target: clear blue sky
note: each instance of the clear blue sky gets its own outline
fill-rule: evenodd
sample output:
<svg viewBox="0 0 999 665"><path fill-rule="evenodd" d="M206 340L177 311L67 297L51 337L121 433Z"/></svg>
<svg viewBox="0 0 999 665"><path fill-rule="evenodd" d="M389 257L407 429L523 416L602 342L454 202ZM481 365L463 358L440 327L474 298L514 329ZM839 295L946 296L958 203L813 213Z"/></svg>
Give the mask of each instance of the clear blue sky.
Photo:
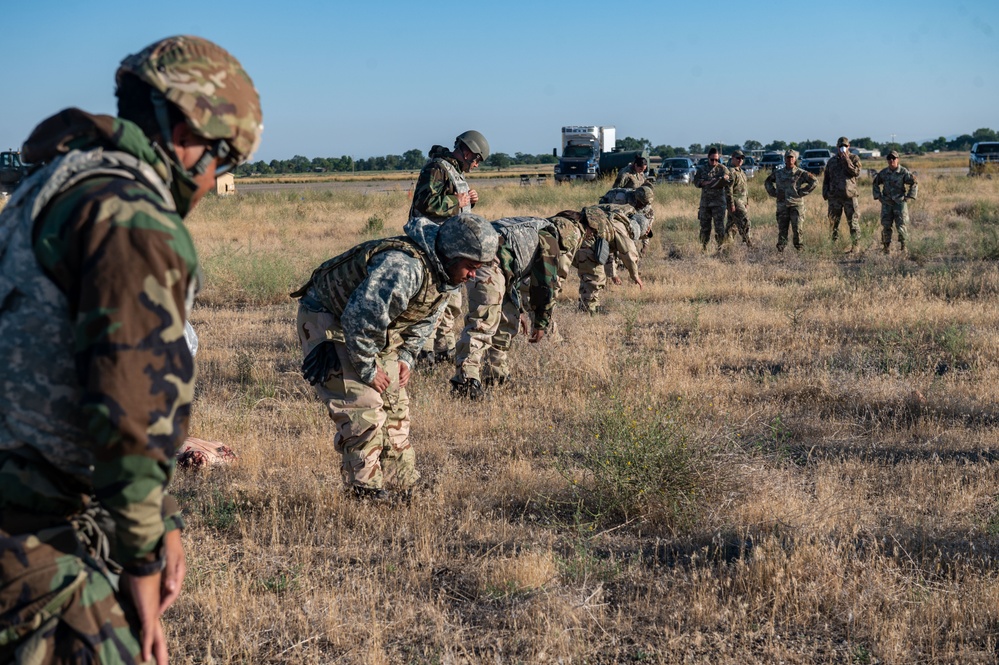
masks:
<svg viewBox="0 0 999 665"><path fill-rule="evenodd" d="M822 139L832 142L840 135L918 141L999 125L999 1L987 0L948 2L913 0L813 2L610 2L525 0L405 2L392 0L195 2L3 0L4 71L0 115L0 148L18 147L37 122L67 105L105 113L114 113L113 74L121 58L170 33L198 34L220 43L240 59L260 90L266 130L256 159L385 155L450 143L456 134L471 127L485 133L495 152L547 153L559 143L562 124L615 124L619 137L646 138L656 144Z"/></svg>

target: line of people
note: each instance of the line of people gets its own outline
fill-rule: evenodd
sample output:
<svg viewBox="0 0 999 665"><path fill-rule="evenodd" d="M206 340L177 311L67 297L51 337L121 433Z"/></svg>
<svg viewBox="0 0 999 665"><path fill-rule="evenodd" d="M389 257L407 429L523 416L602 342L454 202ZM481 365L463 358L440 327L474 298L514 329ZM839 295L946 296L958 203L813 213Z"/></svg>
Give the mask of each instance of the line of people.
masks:
<svg viewBox="0 0 999 665"><path fill-rule="evenodd" d="M720 151L713 146L709 151L706 164L698 168L693 179L694 186L702 189L698 214L701 250L706 252L713 229L716 247L720 250L736 229L747 246L752 246L747 180L742 168L745 156L739 149L732 153L729 167L722 165ZM845 216L850 235L850 244L845 253L857 252L859 240L859 215L857 180L862 170L859 157L850 152L850 143L848 137L840 137L837 142L837 153L826 163L822 184L822 195L827 204L827 212L832 242L838 242L840 220ZM789 230L794 248L799 251L802 247L800 230L805 218L804 198L817 189L818 181L814 175L798 166L798 151L788 149L784 154L784 168L771 171L764 183L767 194L776 200L776 218L778 229L776 249L781 253L787 245ZM887 155L888 166L875 175L872 185L874 199L881 203L882 251L889 254L894 228L897 232L900 251L906 252L908 213L907 202L917 198L918 184L914 174L900 165L898 151L892 150Z"/></svg>

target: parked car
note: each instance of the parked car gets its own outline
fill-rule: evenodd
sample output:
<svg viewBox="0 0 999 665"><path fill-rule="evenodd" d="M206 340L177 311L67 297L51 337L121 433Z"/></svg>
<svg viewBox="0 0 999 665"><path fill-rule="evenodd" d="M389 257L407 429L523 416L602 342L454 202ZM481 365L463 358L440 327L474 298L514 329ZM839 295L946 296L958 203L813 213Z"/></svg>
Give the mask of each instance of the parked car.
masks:
<svg viewBox="0 0 999 665"><path fill-rule="evenodd" d="M801 156L800 165L801 168L813 174L817 175L821 174L824 170L828 161L833 157L832 153L827 149L811 149L803 152Z"/></svg>
<svg viewBox="0 0 999 665"><path fill-rule="evenodd" d="M685 157L677 158L664 158L657 172L657 179L661 181L670 182L679 182L685 184L691 184L696 168L692 159Z"/></svg>
<svg viewBox="0 0 999 665"><path fill-rule="evenodd" d="M742 169L748 179L755 177L756 173L759 169L759 165L753 157L749 156L745 156L743 162ZM733 165L730 157L727 163L728 168Z"/></svg>
<svg viewBox="0 0 999 665"><path fill-rule="evenodd" d="M971 151L969 158L969 175L978 175L984 173L987 169L993 171L999 171L999 142L978 142L973 145Z"/></svg>
<svg viewBox="0 0 999 665"><path fill-rule="evenodd" d="M758 165L760 169L773 170L780 170L784 168L784 161L783 152L768 152L761 157Z"/></svg>

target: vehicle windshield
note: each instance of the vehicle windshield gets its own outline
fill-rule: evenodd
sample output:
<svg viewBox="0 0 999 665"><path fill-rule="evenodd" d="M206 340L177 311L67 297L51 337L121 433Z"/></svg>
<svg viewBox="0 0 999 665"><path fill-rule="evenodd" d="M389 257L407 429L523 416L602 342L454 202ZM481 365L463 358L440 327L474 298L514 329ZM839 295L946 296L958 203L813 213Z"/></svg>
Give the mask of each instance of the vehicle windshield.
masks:
<svg viewBox="0 0 999 665"><path fill-rule="evenodd" d="M809 150L804 153L803 158L830 157L828 150Z"/></svg>
<svg viewBox="0 0 999 665"><path fill-rule="evenodd" d="M761 158L761 163L781 163L783 160L782 156L778 155L766 155Z"/></svg>
<svg viewBox="0 0 999 665"><path fill-rule="evenodd" d="M667 159L662 162L662 167L667 168L688 168L688 161L684 159Z"/></svg>
<svg viewBox="0 0 999 665"><path fill-rule="evenodd" d="M999 143L982 143L977 146L976 154L995 154L999 153Z"/></svg>
<svg viewBox="0 0 999 665"><path fill-rule="evenodd" d="M588 158L592 156L593 152L591 146L587 145L570 145L565 147L563 153L563 157L568 158Z"/></svg>

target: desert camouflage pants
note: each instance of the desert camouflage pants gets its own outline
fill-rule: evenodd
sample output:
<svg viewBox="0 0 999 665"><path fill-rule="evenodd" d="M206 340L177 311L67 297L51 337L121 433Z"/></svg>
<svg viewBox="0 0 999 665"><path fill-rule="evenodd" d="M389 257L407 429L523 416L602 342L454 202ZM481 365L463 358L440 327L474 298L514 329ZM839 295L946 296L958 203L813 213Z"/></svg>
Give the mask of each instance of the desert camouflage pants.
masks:
<svg viewBox="0 0 999 665"><path fill-rule="evenodd" d="M700 223L699 239L702 246L706 246L710 239L712 228L714 229L715 241L719 247L723 244L726 231L725 222L727 210L725 201L715 202L710 202L702 200L699 207L698 214L698 219Z"/></svg>
<svg viewBox="0 0 999 665"><path fill-rule="evenodd" d="M468 312L465 319L465 326L457 344L455 381L462 382L466 379L484 380L506 378L509 374L508 352L512 344L513 337L517 334L519 321L519 310L507 295L507 282L499 266L498 261L494 261L476 270L476 277L468 282Z"/></svg>
<svg viewBox="0 0 999 665"><path fill-rule="evenodd" d="M909 220L907 203L892 203L882 201L881 217L882 233L882 244L886 247L890 245L893 233L892 229L893 225L897 230L899 243L904 246L908 242L907 228L907 224Z"/></svg>
<svg viewBox="0 0 999 665"><path fill-rule="evenodd" d="M600 304L601 296L601 291L605 288L607 279L604 265L599 262L594 250L593 238L588 238L576 254L575 263L579 276L579 302L580 308L590 313L595 313Z"/></svg>
<svg viewBox="0 0 999 665"><path fill-rule="evenodd" d="M787 246L789 227L792 234L792 239L795 249L801 249L800 226L805 219L804 208L797 206L788 206L778 201L776 213L776 217L778 228L778 238L776 247L780 252Z"/></svg>
<svg viewBox="0 0 999 665"><path fill-rule="evenodd" d="M829 220L832 240L837 240L839 235L839 226L841 216L845 214L847 223L850 233L852 239L856 239L859 234L859 214L857 211L856 198L849 198L829 197L828 202L827 216Z"/></svg>
<svg viewBox="0 0 999 665"><path fill-rule="evenodd" d="M728 235L734 227L739 233L744 243L751 244L751 223L748 217L748 209L746 204L741 201L736 201L734 205L735 211L729 212L728 221L725 230L725 234Z"/></svg>
<svg viewBox="0 0 999 665"><path fill-rule="evenodd" d="M73 526L63 525L18 535L0 530L0 662L28 663L42 665L50 663L79 663L130 664L140 662L139 620L128 603L118 601L116 586L103 563L91 557L78 538Z"/></svg>
<svg viewBox="0 0 999 665"><path fill-rule="evenodd" d="M316 394L324 402L335 425L334 450L342 456L341 475L347 485L378 489L391 487L405 489L414 486L420 477L415 465L415 455L410 442L409 398L405 388L399 388L399 363L397 354L393 352L380 356L376 362L391 378L391 385L382 394L361 380L350 361L344 343L336 339L337 325L332 314L313 312L299 305L297 331L305 358L318 343L333 338L341 367L340 372L334 372L326 383L316 386Z"/></svg>

